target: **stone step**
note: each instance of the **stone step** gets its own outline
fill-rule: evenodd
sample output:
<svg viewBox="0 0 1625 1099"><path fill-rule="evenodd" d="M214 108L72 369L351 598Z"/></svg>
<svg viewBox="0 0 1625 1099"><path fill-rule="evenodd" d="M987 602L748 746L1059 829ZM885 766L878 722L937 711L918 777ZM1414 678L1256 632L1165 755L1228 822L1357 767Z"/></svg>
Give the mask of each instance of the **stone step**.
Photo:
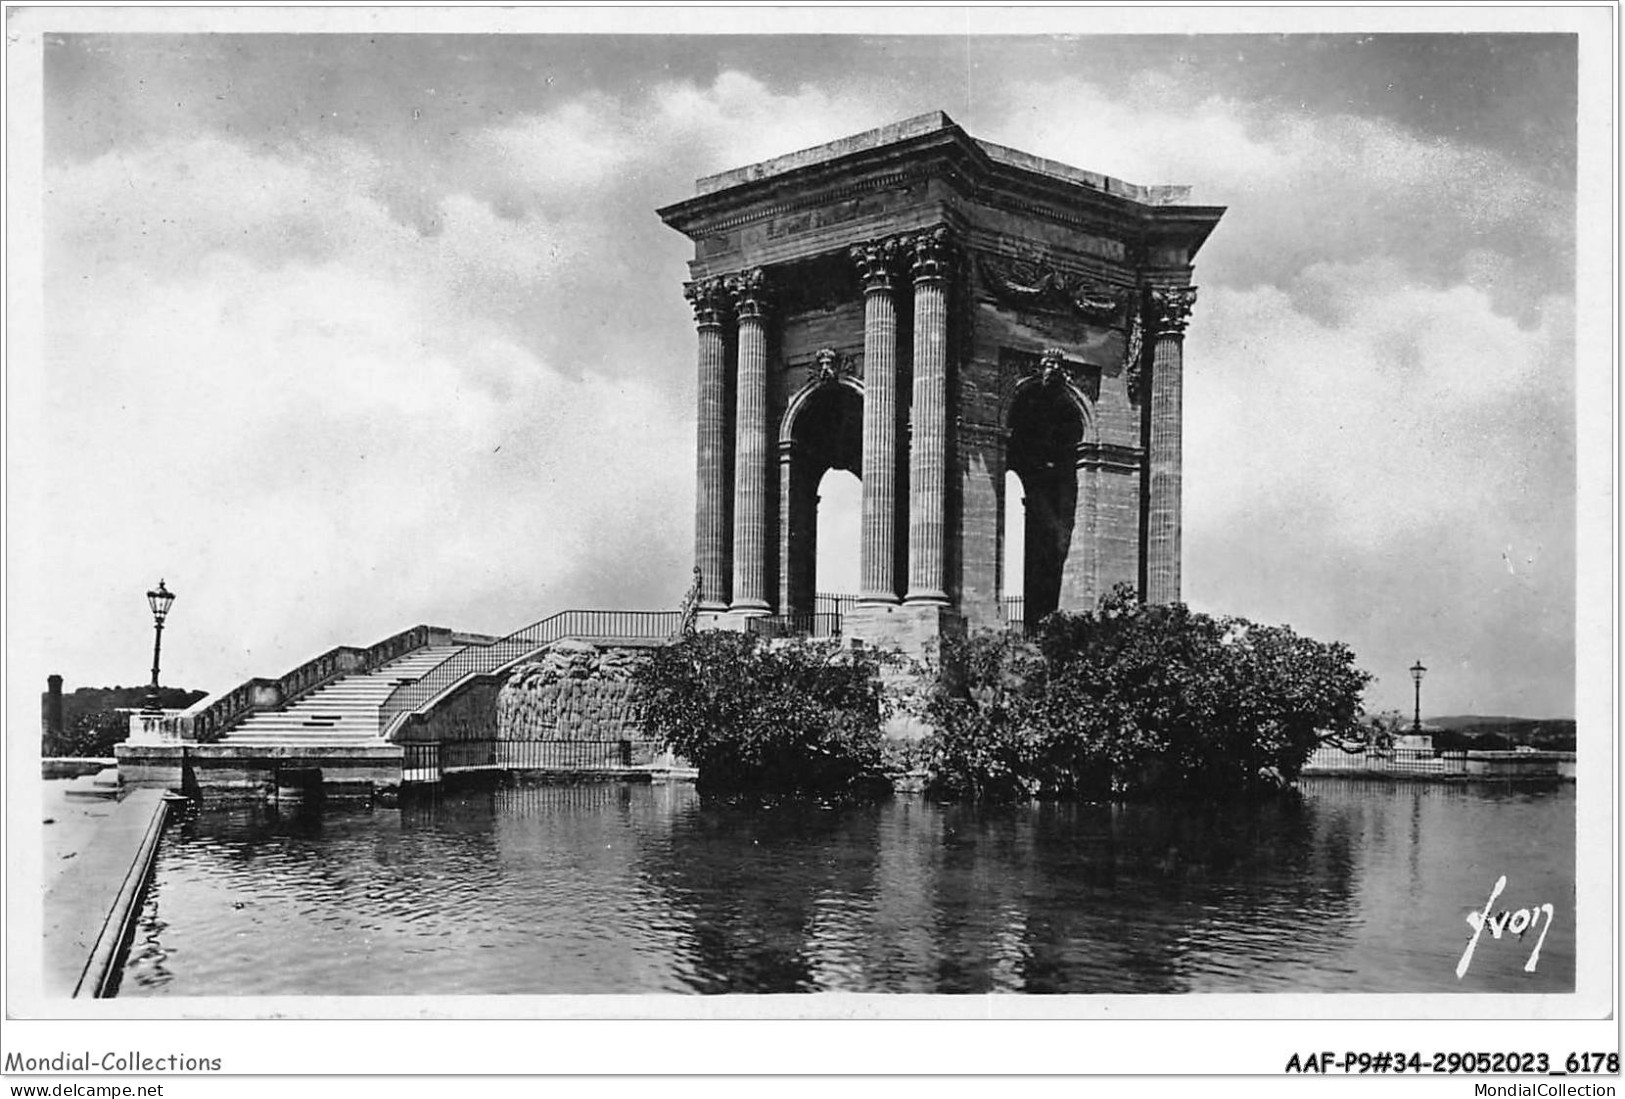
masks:
<svg viewBox="0 0 1625 1099"><path fill-rule="evenodd" d="M351 720L351 722L265 722L243 723L236 727L260 733L289 731L299 733L308 730L315 732L337 728L346 732L355 728L370 728L375 731L380 726L376 719L370 720Z"/></svg>
<svg viewBox="0 0 1625 1099"><path fill-rule="evenodd" d="M339 739L347 740L360 739L375 739L379 736L376 729L311 728L307 729L279 729L233 730L222 740L233 742L248 739L265 738L301 741L321 741Z"/></svg>
<svg viewBox="0 0 1625 1099"><path fill-rule="evenodd" d="M277 720L262 720L237 726L237 728L262 730L273 729L293 729L376 728L378 723L375 717L360 717L347 720L336 720L318 721L293 718Z"/></svg>
<svg viewBox="0 0 1625 1099"><path fill-rule="evenodd" d="M64 790L65 796L75 799L116 799L120 793L120 781L117 768L107 768L93 775L80 775L69 781Z"/></svg>
<svg viewBox="0 0 1625 1099"><path fill-rule="evenodd" d="M357 738L340 740L329 739L317 740L304 740L265 737L261 738L224 740L219 742L227 747L249 749L284 748L306 750L318 748L349 748L387 746L388 742L376 737Z"/></svg>
<svg viewBox="0 0 1625 1099"><path fill-rule="evenodd" d="M296 709L311 712L326 710L353 712L364 710L376 711L382 703L382 699L323 698L303 700L287 708L284 712L290 712Z"/></svg>

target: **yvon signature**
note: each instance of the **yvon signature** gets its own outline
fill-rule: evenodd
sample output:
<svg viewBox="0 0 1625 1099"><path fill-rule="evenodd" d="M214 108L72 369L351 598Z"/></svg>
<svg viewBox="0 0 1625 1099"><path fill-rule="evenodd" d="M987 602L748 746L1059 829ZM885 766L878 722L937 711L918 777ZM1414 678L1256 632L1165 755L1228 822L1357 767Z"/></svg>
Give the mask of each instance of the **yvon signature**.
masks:
<svg viewBox="0 0 1625 1099"><path fill-rule="evenodd" d="M1549 903L1509 911L1504 909L1497 915L1491 916L1495 903L1507 885L1507 877L1503 875L1498 878L1482 911L1469 912L1465 918L1473 933L1456 968L1456 976L1460 980L1468 970L1483 932L1487 926L1495 940L1499 940L1505 932L1521 939L1538 924L1542 924L1540 934L1524 967L1524 972L1535 972L1547 933L1555 917L1554 906Z"/></svg>

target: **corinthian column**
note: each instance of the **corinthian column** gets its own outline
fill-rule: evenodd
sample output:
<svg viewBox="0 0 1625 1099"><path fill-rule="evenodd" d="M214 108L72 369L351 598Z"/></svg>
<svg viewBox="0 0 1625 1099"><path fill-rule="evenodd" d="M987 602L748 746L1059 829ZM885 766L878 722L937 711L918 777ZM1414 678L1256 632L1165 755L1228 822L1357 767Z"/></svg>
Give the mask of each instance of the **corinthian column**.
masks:
<svg viewBox="0 0 1625 1099"><path fill-rule="evenodd" d="M767 484L770 455L767 405L766 279L759 267L729 278L728 284L738 318L738 357L733 544L733 581L731 610L749 614L765 614L771 609L767 597L768 548L767 513Z"/></svg>
<svg viewBox="0 0 1625 1099"><path fill-rule="evenodd" d="M914 290L914 347L912 413L913 429L910 445L909 582L906 604L946 604L945 517L947 477L947 284L951 257L948 229L940 227L911 238Z"/></svg>
<svg viewBox="0 0 1625 1099"><path fill-rule="evenodd" d="M898 246L896 239L857 246L850 251L864 286L865 304L860 563L860 601L872 603L896 603L898 599L896 575L896 503L898 410L897 399L897 324L893 276Z"/></svg>
<svg viewBox="0 0 1625 1099"><path fill-rule="evenodd" d="M1182 381L1182 353L1184 332L1196 295L1193 287L1153 288L1150 299L1153 339L1148 456L1149 466L1145 601L1156 604L1179 602L1181 597Z"/></svg>
<svg viewBox="0 0 1625 1099"><path fill-rule="evenodd" d="M695 565L700 575L700 609L716 611L727 609L731 575L729 513L728 440L726 417L727 362L724 323L729 299L721 279L713 278L685 285L685 295L693 307L698 336L698 396L695 543Z"/></svg>

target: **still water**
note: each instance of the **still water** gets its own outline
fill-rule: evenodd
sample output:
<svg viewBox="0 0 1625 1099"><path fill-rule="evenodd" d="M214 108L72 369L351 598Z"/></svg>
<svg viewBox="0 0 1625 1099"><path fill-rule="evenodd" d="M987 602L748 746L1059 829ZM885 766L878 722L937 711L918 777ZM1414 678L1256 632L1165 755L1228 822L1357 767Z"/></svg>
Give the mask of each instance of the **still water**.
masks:
<svg viewBox="0 0 1625 1099"><path fill-rule="evenodd" d="M745 808L702 803L690 786L522 786L452 794L395 808L327 808L283 815L263 805L208 810L167 831L119 995L452 994L646 992L1182 993L1187 992L1568 992L1574 989L1574 789L1367 782L1309 778L1296 802L1220 810L1098 805L942 806L909 796L864 806ZM1508 878L1491 916L1550 903L1555 915L1532 973L1524 970L1547 922L1497 939L1485 928L1464 978L1455 970L1498 876Z"/></svg>

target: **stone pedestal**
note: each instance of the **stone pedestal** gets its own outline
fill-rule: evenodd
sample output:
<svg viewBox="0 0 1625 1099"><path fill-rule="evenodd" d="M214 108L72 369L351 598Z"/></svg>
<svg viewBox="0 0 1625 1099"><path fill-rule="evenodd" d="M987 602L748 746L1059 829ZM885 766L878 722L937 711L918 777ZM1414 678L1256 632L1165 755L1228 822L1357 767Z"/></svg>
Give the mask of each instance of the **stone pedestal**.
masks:
<svg viewBox="0 0 1625 1099"><path fill-rule="evenodd" d="M695 625L697 630L722 630L734 632L745 632L751 619L760 615L742 613L734 611L702 611L696 615Z"/></svg>
<svg viewBox="0 0 1625 1099"><path fill-rule="evenodd" d="M884 652L896 651L913 660L936 664L942 637L953 635L964 636L965 618L952 608L931 604L858 604L847 611L843 618L843 634L851 642Z"/></svg>

